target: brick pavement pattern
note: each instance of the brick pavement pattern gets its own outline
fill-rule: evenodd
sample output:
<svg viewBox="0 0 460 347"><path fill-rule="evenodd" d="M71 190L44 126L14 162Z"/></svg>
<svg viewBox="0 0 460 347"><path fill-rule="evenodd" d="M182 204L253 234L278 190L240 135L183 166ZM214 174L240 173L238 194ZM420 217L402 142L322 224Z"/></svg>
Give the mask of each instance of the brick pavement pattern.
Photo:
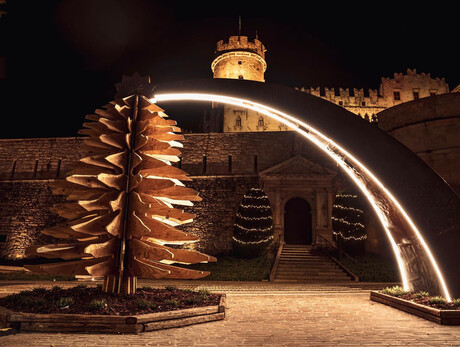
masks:
<svg viewBox="0 0 460 347"><path fill-rule="evenodd" d="M131 346L264 346L460 346L460 326L443 326L369 300L369 286L349 285L290 285L274 284L197 283L189 284L177 282L177 287L206 287L216 291L227 293L227 315L225 320L173 329L143 333L135 335L97 334L22 333L0 337L0 346L10 347L23 346ZM14 291L25 286L1 286L1 293Z"/></svg>

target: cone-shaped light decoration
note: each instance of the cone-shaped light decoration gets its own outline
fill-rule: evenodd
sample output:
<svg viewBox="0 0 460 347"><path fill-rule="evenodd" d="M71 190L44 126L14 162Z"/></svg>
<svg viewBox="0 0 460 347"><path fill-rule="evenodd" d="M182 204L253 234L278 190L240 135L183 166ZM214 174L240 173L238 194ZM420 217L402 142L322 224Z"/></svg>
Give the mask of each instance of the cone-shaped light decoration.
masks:
<svg viewBox="0 0 460 347"><path fill-rule="evenodd" d="M67 261L57 263L26 266L32 271L46 273L104 276L103 290L108 292L135 293L137 277L157 279L164 278L188 279L205 277L209 272L196 271L170 265L174 263L188 264L215 261L215 258L198 252L167 247L168 243L178 245L199 241L197 237L179 230L175 226L191 222L195 216L173 207L173 205L189 205L201 199L196 191L185 187L181 181L190 180L187 174L170 164L179 159L182 135L175 134L181 130L176 127L176 122L168 119L164 111L148 100L142 93L151 86L148 79L135 75L124 79L117 87L119 98L89 116L80 133L88 136L83 144L90 154L78 162L65 181L59 181L53 184L55 194L66 194L68 202L54 206L52 210L67 220L64 224L45 229L43 233L54 237L77 241L58 244L29 247L28 254L51 258L61 258Z"/></svg>

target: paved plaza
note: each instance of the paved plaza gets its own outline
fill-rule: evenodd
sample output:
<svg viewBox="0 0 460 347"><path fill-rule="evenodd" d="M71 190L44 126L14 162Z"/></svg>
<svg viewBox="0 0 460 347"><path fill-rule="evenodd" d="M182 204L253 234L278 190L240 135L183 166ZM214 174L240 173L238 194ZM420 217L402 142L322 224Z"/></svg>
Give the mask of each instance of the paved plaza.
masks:
<svg viewBox="0 0 460 347"><path fill-rule="evenodd" d="M159 282L150 282L146 281L139 284L160 286L169 285L190 289L208 288L213 291L227 293L227 314L225 320L179 328L143 333L137 335L101 334L21 333L0 337L0 346L131 346L305 346L460 346L460 326L443 326L369 300L369 291L384 286L380 284L349 283L326 284L290 284L259 282L255 283L177 281ZM57 284L64 286L73 286L76 282L43 282L39 284L30 282L0 282L0 295L4 296L13 292L39 286L51 286Z"/></svg>

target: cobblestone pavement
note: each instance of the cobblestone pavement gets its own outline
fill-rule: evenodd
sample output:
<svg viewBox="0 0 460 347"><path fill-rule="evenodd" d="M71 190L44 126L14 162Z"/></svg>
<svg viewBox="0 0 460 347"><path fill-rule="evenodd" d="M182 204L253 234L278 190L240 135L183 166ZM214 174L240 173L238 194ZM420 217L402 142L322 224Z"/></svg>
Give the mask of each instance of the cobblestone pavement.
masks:
<svg viewBox="0 0 460 347"><path fill-rule="evenodd" d="M345 284L295 284L169 281L154 283L159 286L170 285L187 288L208 288L213 291L227 293L227 315L225 320L166 330L143 333L136 335L97 334L21 333L0 337L0 346L129 346L319 346L460 346L460 326L443 326L369 300L369 290L381 288L380 284L349 283ZM0 295L32 287L37 287L37 283L0 283ZM47 286L58 283L49 283L40 285ZM152 282L145 282L140 285L152 284ZM71 282L63 286L76 285Z"/></svg>

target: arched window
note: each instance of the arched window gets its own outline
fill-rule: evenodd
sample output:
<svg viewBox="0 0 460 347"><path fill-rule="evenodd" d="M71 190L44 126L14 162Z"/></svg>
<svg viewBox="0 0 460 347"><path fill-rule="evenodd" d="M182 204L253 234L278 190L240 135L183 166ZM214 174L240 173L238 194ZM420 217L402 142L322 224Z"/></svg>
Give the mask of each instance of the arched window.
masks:
<svg viewBox="0 0 460 347"><path fill-rule="evenodd" d="M366 119L364 120L370 121L370 118L368 114L366 113L364 117Z"/></svg>
<svg viewBox="0 0 460 347"><path fill-rule="evenodd" d="M258 122L258 126L260 127L264 127L264 119L261 115L261 117L259 117Z"/></svg>
<svg viewBox="0 0 460 347"><path fill-rule="evenodd" d="M239 116L237 116L235 124L236 127L241 127L241 117Z"/></svg>

